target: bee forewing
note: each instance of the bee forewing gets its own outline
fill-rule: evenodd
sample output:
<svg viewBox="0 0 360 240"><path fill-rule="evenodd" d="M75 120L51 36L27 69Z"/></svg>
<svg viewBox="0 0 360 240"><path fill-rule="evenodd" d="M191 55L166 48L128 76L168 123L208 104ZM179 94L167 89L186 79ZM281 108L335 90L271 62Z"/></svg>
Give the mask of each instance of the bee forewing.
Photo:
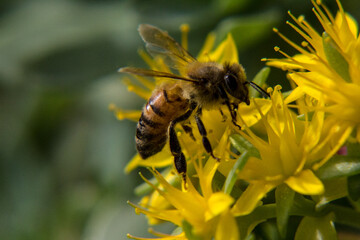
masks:
<svg viewBox="0 0 360 240"><path fill-rule="evenodd" d="M178 43L164 31L151 25L145 24L140 24L138 30L143 40L146 44L146 48L149 53L153 56L161 56L169 67L177 68L178 69L183 67L187 64L197 60L189 53Z"/></svg>
<svg viewBox="0 0 360 240"><path fill-rule="evenodd" d="M198 82L195 80L187 78L177 75L171 73L163 72L152 70L139 68L131 67L123 67L118 70L119 72L128 73L132 74L137 75L152 77L170 78L173 79L188 81L193 82Z"/></svg>

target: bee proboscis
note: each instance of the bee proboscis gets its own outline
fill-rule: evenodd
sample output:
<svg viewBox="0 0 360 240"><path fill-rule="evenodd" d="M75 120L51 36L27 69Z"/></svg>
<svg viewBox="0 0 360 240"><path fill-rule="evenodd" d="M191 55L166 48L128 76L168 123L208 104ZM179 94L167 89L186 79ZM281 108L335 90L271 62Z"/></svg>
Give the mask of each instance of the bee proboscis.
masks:
<svg viewBox="0 0 360 240"><path fill-rule="evenodd" d="M187 164L175 131L175 125L185 121L193 114L205 149L213 158L220 160L213 153L212 147L207 137L207 132L201 119L202 109L208 109L220 107L223 105L227 106L234 125L240 127L236 122L236 116L238 105L242 102L250 104L248 89L246 85L248 84L264 94L267 95L259 86L246 80L246 76L243 66L237 63L231 63L221 64L214 62L199 62L178 43L164 31L151 25L145 24L141 24L138 29L149 53L154 56L160 55L168 65L186 74L178 75L172 73L131 67L125 67L118 70L121 72L144 76L166 78L178 80L172 83L167 82L161 85L154 90L151 97L144 107L136 128L136 147L140 156L145 159L161 151L168 140L171 152L174 157L174 163L177 171L186 181L186 174Z"/></svg>

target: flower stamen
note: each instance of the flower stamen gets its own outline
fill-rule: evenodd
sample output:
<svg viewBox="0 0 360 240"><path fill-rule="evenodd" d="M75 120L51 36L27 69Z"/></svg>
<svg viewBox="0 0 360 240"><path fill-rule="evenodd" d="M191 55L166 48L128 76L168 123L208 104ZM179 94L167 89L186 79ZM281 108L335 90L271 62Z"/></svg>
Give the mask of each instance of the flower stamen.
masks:
<svg viewBox="0 0 360 240"><path fill-rule="evenodd" d="M180 26L181 36L181 43L182 47L186 50L188 50L188 33L190 30L190 28L188 24L183 24Z"/></svg>
<svg viewBox="0 0 360 240"><path fill-rule="evenodd" d="M281 33L279 32L277 28L273 28L273 31L277 34L285 41L290 45L300 52L304 54L309 55L309 53L303 49L303 48L296 44L292 41L286 37Z"/></svg>

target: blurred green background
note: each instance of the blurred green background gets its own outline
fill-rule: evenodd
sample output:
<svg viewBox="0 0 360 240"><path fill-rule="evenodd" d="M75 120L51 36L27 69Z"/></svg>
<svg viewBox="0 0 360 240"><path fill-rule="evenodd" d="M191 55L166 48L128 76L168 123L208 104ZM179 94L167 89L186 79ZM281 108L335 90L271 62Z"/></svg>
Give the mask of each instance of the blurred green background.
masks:
<svg viewBox="0 0 360 240"><path fill-rule="evenodd" d="M290 54L296 53L271 31L274 26L298 43L302 42L284 21L289 19L287 12L290 8L294 15L304 14L315 27L320 27L311 11L311 2L307 0L214 0L210 1L200 0L157 0L153 1L129 0L122 1L110 0L1 0L0 5L0 188L0 239L53 239L57 240L88 239L125 239L128 232L138 236L148 236L146 218L135 214L133 209L126 204L127 199L136 202L140 199L134 195L133 190L141 181L136 171L127 176L122 169L135 153L134 140L135 123L128 121L119 122L108 109L108 103L114 103L123 109L140 109L144 101L126 90L117 71L119 67L129 65L146 67L136 52L143 44L136 30L139 23L150 23L168 31L176 39L180 38L179 27L181 23L189 23L191 27L189 38L190 51L196 56L208 32L216 31L219 41L231 30L238 46L241 63L245 66L250 80L265 64L259 60L264 57L281 57L272 50L276 44ZM342 0L344 8L359 20L360 1ZM285 77L281 71L273 69L270 75L269 85L282 84L287 88ZM337 9L335 0L325 2L333 12Z"/></svg>

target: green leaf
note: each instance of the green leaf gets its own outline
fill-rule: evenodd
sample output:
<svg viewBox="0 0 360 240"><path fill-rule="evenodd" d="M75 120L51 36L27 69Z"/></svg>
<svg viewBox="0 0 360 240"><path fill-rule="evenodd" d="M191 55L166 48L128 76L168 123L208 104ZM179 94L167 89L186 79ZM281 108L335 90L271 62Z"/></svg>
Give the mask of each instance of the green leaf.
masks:
<svg viewBox="0 0 360 240"><path fill-rule="evenodd" d="M334 41L331 38L325 31L322 35L324 51L329 64L346 82L352 82L351 79L349 71L349 67L348 63L345 58L344 58L340 52L341 51Z"/></svg>
<svg viewBox="0 0 360 240"><path fill-rule="evenodd" d="M237 179L237 177L238 173L242 170L246 163L248 159L249 155L247 151L245 150L239 157L236 161L234 165L230 171L226 179L224 186L224 193L229 194L231 193L234 185Z"/></svg>
<svg viewBox="0 0 360 240"><path fill-rule="evenodd" d="M253 233L249 234L245 239L246 240L256 240L257 239L255 234Z"/></svg>
<svg viewBox="0 0 360 240"><path fill-rule="evenodd" d="M178 235L182 233L183 231L184 230L180 227L176 227L171 233L171 235Z"/></svg>
<svg viewBox="0 0 360 240"><path fill-rule="evenodd" d="M260 226L261 231L263 236L264 236L264 239L273 240L278 240L282 239L279 234L278 229L276 227L275 223L271 221L267 221L263 223Z"/></svg>
<svg viewBox="0 0 360 240"><path fill-rule="evenodd" d="M285 99L291 94L293 90L289 90L289 91L282 92L283 98Z"/></svg>
<svg viewBox="0 0 360 240"><path fill-rule="evenodd" d="M329 213L331 214L325 215L327 216L317 218L315 217L304 217L300 223L295 235L295 240L324 240L322 239L331 240L336 240L337 236L335 228L333 222L333 214Z"/></svg>
<svg viewBox="0 0 360 240"><path fill-rule="evenodd" d="M255 157L260 158L260 154L258 150L248 141L245 138L238 134L232 134L229 139L232 146L241 153L248 151L250 156L254 156Z"/></svg>
<svg viewBox="0 0 360 240"><path fill-rule="evenodd" d="M341 177L343 178L337 178L331 179L324 181L323 182L325 189L325 191L323 195L319 196L313 196L312 198L317 202L316 207L318 209L322 208L324 206L328 203L337 199L339 199L346 196L347 194L347 182L345 177Z"/></svg>
<svg viewBox="0 0 360 240"><path fill-rule="evenodd" d="M360 230L360 212L355 211L353 208L345 207L333 204L328 204L326 207L326 211L331 212L334 214L335 218L335 222L344 225L352 227L357 229Z"/></svg>
<svg viewBox="0 0 360 240"><path fill-rule="evenodd" d="M281 15L279 15L277 11L270 10L260 14L250 16L242 17L231 17L221 21L216 30L216 35L219 36L218 39L221 40L225 38L230 31L236 43L237 47L239 51L245 49L259 41L266 35L270 35L272 27L279 20Z"/></svg>
<svg viewBox="0 0 360 240"><path fill-rule="evenodd" d="M260 87L264 85L268 77L270 72L270 68L268 67L264 67L258 72L252 81L252 82L256 83ZM259 97L260 95L260 93L255 89L250 87L249 90L249 96L252 97ZM265 88L264 90L266 91Z"/></svg>
<svg viewBox="0 0 360 240"><path fill-rule="evenodd" d="M243 8L251 1L248 0L215 0L213 6L215 12L220 12L225 15L240 11Z"/></svg>
<svg viewBox="0 0 360 240"><path fill-rule="evenodd" d="M290 211L291 208L293 204L295 193L294 191L285 184L284 184L277 186L275 193L276 203L276 207L277 219L276 219L279 232L282 238L285 238L286 234L287 227Z"/></svg>
<svg viewBox="0 0 360 240"><path fill-rule="evenodd" d="M254 229L257 225L267 220L268 219L276 217L276 208L275 204L269 204L261 206L260 206L256 208L253 212L248 215L236 218L238 223L240 235L241 235L240 239L245 239Z"/></svg>
<svg viewBox="0 0 360 240"><path fill-rule="evenodd" d="M341 155L337 155L331 159L314 173L322 180L336 178L346 176L350 176L355 175L360 173L360 159L357 157L345 156Z"/></svg>
<svg viewBox="0 0 360 240"><path fill-rule="evenodd" d="M313 215L315 214L315 202L306 198L302 195L297 193L295 193L293 207L292 205L291 211L291 215L296 215L300 216Z"/></svg>
<svg viewBox="0 0 360 240"><path fill-rule="evenodd" d="M350 198L354 201L358 201L360 198L360 174L359 174L352 176L348 177L348 193Z"/></svg>
<svg viewBox="0 0 360 240"><path fill-rule="evenodd" d="M347 152L347 156L356 157L359 159L360 159L360 153L359 148L360 150L360 144L358 142L354 143L349 143L349 141L346 145Z"/></svg>
<svg viewBox="0 0 360 240"><path fill-rule="evenodd" d="M314 115L314 112L308 112L307 115L307 120L309 121L311 121ZM297 119L303 121L305 121L306 119L306 118L305 114L301 114L297 116Z"/></svg>
<svg viewBox="0 0 360 240"><path fill-rule="evenodd" d="M356 211L360 212L360 199L356 201L352 201L351 198L349 200L351 201L351 205L353 206Z"/></svg>

